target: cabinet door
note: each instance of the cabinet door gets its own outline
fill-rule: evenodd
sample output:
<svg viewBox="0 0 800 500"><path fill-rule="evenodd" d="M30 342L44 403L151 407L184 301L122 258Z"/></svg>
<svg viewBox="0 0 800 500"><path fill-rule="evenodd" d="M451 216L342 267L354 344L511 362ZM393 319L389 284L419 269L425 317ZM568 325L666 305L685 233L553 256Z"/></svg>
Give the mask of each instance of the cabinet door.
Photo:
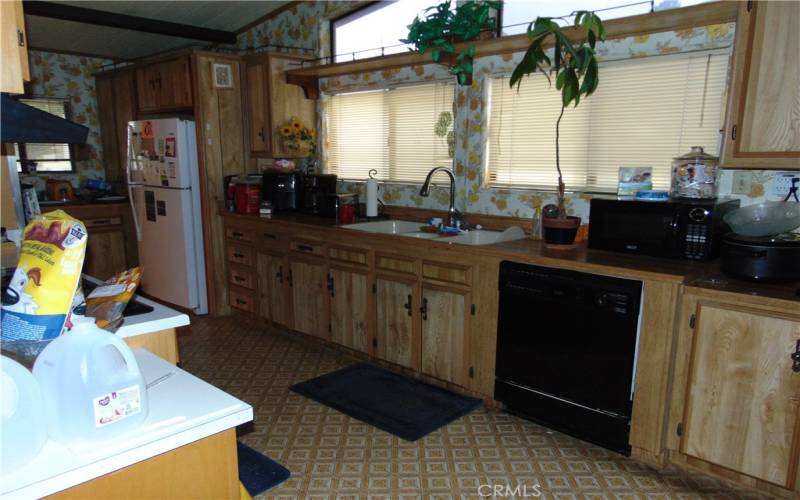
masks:
<svg viewBox="0 0 800 500"><path fill-rule="evenodd" d="M103 160L105 168L106 180L113 182L121 179L119 168L122 153L125 149L120 150L118 139L118 126L116 116L116 107L114 97L114 77L96 77L96 93L98 114L103 152Z"/></svg>
<svg viewBox="0 0 800 500"><path fill-rule="evenodd" d="M107 180L111 181L126 182L127 147L127 123L136 119L135 101L133 76L133 72L124 72L113 77L112 82L114 97L116 146L117 152L117 164L106 165Z"/></svg>
<svg viewBox="0 0 800 500"><path fill-rule="evenodd" d="M797 464L792 459L797 453L798 398L800 394L800 374L793 372L791 356L800 337L800 321L760 315L758 311L700 302L695 315L694 345L689 375L682 447L684 453L787 488L794 481Z"/></svg>
<svg viewBox="0 0 800 500"><path fill-rule="evenodd" d="M328 338L327 289L327 276L324 261L296 260L290 258L290 266L289 285L292 290L292 296L294 315L294 328L303 333L323 338Z"/></svg>
<svg viewBox="0 0 800 500"><path fill-rule="evenodd" d="M121 230L112 231L94 232L90 230L84 262L83 272L101 280L105 280L127 268L125 248L124 236Z"/></svg>
<svg viewBox="0 0 800 500"><path fill-rule="evenodd" d="M146 66L148 67L137 68L135 73L138 107L140 111L153 111L158 109L159 105L159 96L157 84L157 68L154 66Z"/></svg>
<svg viewBox="0 0 800 500"><path fill-rule="evenodd" d="M422 336L421 356L423 373L460 385L465 384L465 353L467 334L467 312L469 299L466 292L423 287L421 304Z"/></svg>
<svg viewBox="0 0 800 500"><path fill-rule="evenodd" d="M269 294L267 298L269 319L275 323L285 326L292 326L291 296L287 278L289 272L285 257L270 255L267 265L267 277L259 272L259 282L263 281L269 284Z"/></svg>
<svg viewBox="0 0 800 500"><path fill-rule="evenodd" d="M392 279L378 278L376 281L377 335L377 354L379 358L407 367L413 367L415 356L413 324L415 318L414 311L416 306L414 282L408 281L396 281Z"/></svg>
<svg viewBox="0 0 800 500"><path fill-rule="evenodd" d="M272 320L270 306L272 299L272 290L274 287L274 279L271 273L273 259L271 255L258 252L256 262L256 268L258 287L258 312L261 317L267 320Z"/></svg>
<svg viewBox="0 0 800 500"><path fill-rule="evenodd" d="M192 95L190 71L188 58L181 58L174 60L168 61L158 64L156 80L160 96L159 101L160 107L167 108L187 108L192 106Z"/></svg>
<svg viewBox="0 0 800 500"><path fill-rule="evenodd" d="M251 153L265 154L270 152L271 148L270 131L270 125L267 113L267 84L265 76L265 68L263 64L253 64L247 66L247 98L248 104L247 109L250 140L250 149Z"/></svg>
<svg viewBox="0 0 800 500"><path fill-rule="evenodd" d="M3 65L1 91L13 94L21 94L25 92L23 82L30 80L30 75L27 48L27 42L22 2L18 0L0 2L0 26L2 26L2 44L2 57Z"/></svg>
<svg viewBox="0 0 800 500"><path fill-rule="evenodd" d="M722 165L728 167L743 167L762 166L800 169L800 84L800 57L796 54L800 43L800 2L761 2L740 2L737 22L732 83L722 161Z"/></svg>
<svg viewBox="0 0 800 500"><path fill-rule="evenodd" d="M368 275L365 273L335 268L331 268L329 275L329 282L331 321L331 341L365 353L369 351L368 310L368 304L370 292Z"/></svg>

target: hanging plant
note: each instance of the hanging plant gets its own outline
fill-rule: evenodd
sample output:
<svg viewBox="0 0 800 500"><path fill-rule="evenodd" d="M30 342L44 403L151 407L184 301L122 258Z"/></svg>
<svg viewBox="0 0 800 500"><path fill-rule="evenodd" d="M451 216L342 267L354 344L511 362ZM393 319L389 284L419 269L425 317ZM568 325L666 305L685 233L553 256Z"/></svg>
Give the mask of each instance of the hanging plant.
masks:
<svg viewBox="0 0 800 500"><path fill-rule="evenodd" d="M412 44L418 53L423 54L430 50L432 61L449 66L451 74L456 75L459 84L464 85L471 84L475 46L470 46L456 53L456 44L495 35L497 19L491 16L492 9L498 10L503 2L492 0L482 0L467 2L460 5L455 10L451 10L451 0L446 0L441 3L426 9L424 19L417 16L409 26L409 35L400 42Z"/></svg>

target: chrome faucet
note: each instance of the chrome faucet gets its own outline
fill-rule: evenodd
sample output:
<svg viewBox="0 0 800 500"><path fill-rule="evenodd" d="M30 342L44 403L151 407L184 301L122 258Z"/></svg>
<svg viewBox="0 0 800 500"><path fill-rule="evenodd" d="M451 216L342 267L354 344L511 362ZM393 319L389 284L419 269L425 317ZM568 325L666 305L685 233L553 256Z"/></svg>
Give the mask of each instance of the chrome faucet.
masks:
<svg viewBox="0 0 800 500"><path fill-rule="evenodd" d="M436 167L429 171L423 184L419 194L423 197L428 197L430 190L430 184L432 176L438 171L443 171L450 177L450 197L447 221L447 227L460 228L467 225L462 213L455 208L455 177L451 170L445 167L441 167Z"/></svg>

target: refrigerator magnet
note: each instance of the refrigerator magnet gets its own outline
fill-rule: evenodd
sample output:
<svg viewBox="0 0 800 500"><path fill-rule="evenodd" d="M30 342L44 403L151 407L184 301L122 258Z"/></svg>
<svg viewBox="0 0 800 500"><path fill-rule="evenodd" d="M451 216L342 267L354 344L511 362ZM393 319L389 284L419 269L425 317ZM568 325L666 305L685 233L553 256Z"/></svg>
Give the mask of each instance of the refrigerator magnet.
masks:
<svg viewBox="0 0 800 500"><path fill-rule="evenodd" d="M153 126L151 121L145 121L142 127L142 131L141 135L142 139L153 139L154 137L154 133Z"/></svg>
<svg viewBox="0 0 800 500"><path fill-rule="evenodd" d="M176 142L174 136L168 136L165 140L165 145L164 156L169 157L175 157L176 155L175 146Z"/></svg>

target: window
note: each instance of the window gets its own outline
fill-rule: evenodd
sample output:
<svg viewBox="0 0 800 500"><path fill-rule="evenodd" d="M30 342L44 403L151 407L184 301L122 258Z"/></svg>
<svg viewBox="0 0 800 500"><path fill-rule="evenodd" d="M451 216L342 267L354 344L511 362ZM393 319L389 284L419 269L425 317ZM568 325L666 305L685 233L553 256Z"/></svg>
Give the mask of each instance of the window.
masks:
<svg viewBox="0 0 800 500"><path fill-rule="evenodd" d="M332 53L335 57L334 62L341 62L409 51L409 46L398 41L407 37L409 25L417 15L423 16L423 11L435 3L430 0L404 0L400 1L386 1L376 2L356 11L331 21L332 43Z"/></svg>
<svg viewBox="0 0 800 500"><path fill-rule="evenodd" d="M326 116L327 138L327 171L345 179L366 179L371 168L377 169L379 179L412 182L422 182L430 169L435 166L451 166L454 145L452 108L454 93L454 85L441 83L425 84L373 91L334 95L330 97Z"/></svg>
<svg viewBox="0 0 800 500"><path fill-rule="evenodd" d="M555 17L568 16L573 12L579 10L592 10L597 12L604 21L617 18L650 13L652 7L650 1L600 0L536 0L504 0L501 17L502 31L502 36L513 35L526 32L528 24L538 16L546 16ZM660 10L684 7L706 2L711 0L655 0L654 10Z"/></svg>
<svg viewBox="0 0 800 500"><path fill-rule="evenodd" d="M723 101L729 55L728 51L706 52L664 56L601 63L600 84L596 92L576 108L571 107L565 111L560 130L561 165L567 189L601 192L616 191L619 166L652 166L654 189L668 189L671 159L689 151L691 146L701 145L711 154L717 154L724 108ZM523 79L520 92L509 88L508 78L495 78L491 81L489 140L486 156L489 184L552 188L557 184L554 125L561 108L560 93L548 85L544 75L537 74Z"/></svg>
<svg viewBox="0 0 800 500"><path fill-rule="evenodd" d="M73 165L70 145L65 143L20 143L15 145L15 151L17 158L17 170L22 172L22 165L28 162L35 162L37 172L73 172ZM20 102L62 118L67 118L67 104L65 100L49 98L37 98L33 99L19 99Z"/></svg>

